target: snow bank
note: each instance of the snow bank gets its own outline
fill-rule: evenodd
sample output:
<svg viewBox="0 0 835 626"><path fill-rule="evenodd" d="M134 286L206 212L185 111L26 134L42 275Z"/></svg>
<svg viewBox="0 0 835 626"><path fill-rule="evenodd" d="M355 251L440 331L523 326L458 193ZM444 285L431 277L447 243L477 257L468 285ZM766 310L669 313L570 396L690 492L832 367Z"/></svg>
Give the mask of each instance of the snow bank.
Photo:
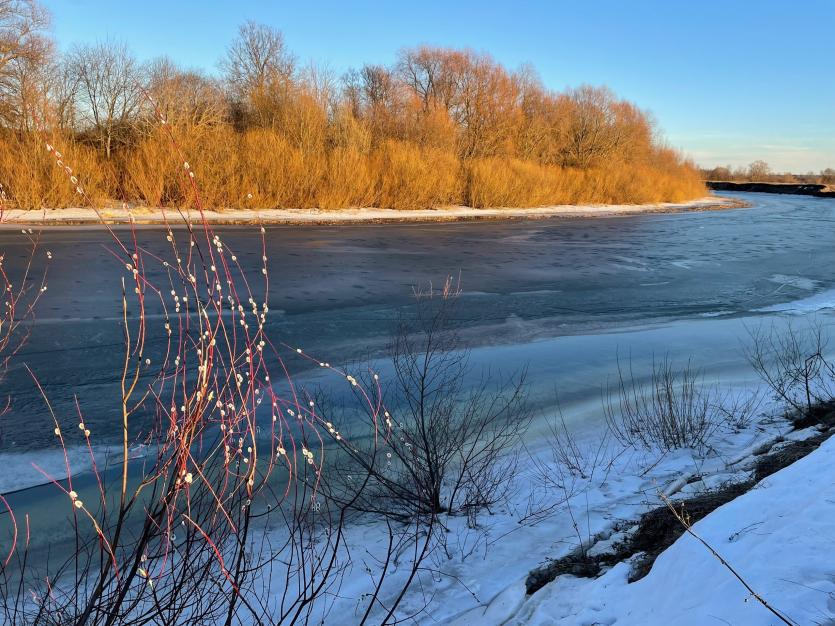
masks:
<svg viewBox="0 0 835 626"><path fill-rule="evenodd" d="M662 203L639 205L565 205L531 208L478 208L456 206L436 209L402 210L371 208L344 209L329 211L317 209L266 209L262 210L242 209L223 211L206 211L202 214L209 223L222 224L264 223L269 224L318 224L415 221L433 221L565 217L598 217L647 213L746 207L741 201L714 196L708 196L696 200L680 203ZM68 208L39 211L9 210L4 215L4 226L17 227L24 225L98 224L104 221L111 224L128 223L132 220L139 224L163 224L168 219L173 226L182 225L182 219L176 211L143 208L129 209L103 209L97 212L89 208ZM195 210L186 213L190 220L199 221L202 217Z"/></svg>
<svg viewBox="0 0 835 626"><path fill-rule="evenodd" d="M558 580L531 597L525 596L525 580L531 570L574 551L580 540L591 543L599 538L592 551L601 550L620 538L643 512L660 506L659 491L690 496L728 481L749 479L753 451L766 449L783 438L791 427L783 419L764 417L746 429L717 432L710 450L703 453L685 449L667 451L624 448L611 439L602 447L599 427L572 431L585 462L582 476L559 469L545 439L525 443L532 457L520 459L520 474L514 478L510 500L506 505L479 516L477 528L469 528L464 517L445 518L445 537L452 550L448 558L440 550L425 564L428 574L409 590L400 608L403 615L414 613L418 624L445 624L457 626L486 626L512 624L577 624L616 623L595 619L593 607L600 606L598 582L588 579ZM334 608L346 624L359 622L357 607L362 607L361 594L368 591L368 574L361 570L366 558L348 568ZM346 530L346 544L352 546L352 552L382 558L386 535L374 522ZM568 607L537 609L555 586L559 600L566 585L577 588L577 596ZM627 563L617 579L619 585L626 586ZM549 486L543 485L541 470L549 475ZM400 580L405 572L392 572L392 580ZM575 620L571 614L585 611L583 619ZM615 604L609 617L620 615ZM384 605L393 598L383 597Z"/></svg>
<svg viewBox="0 0 835 626"><path fill-rule="evenodd" d="M835 612L835 568L832 557L835 552L835 438L831 438L812 454L762 481L756 488L713 512L695 525L693 530L717 550L763 598L797 624L831 623ZM779 623L694 537L685 534L657 559L648 577L628 585L629 563L621 563L596 580L562 577L531 597L508 623L541 626L557 624L678 625L731 624L737 626Z"/></svg>

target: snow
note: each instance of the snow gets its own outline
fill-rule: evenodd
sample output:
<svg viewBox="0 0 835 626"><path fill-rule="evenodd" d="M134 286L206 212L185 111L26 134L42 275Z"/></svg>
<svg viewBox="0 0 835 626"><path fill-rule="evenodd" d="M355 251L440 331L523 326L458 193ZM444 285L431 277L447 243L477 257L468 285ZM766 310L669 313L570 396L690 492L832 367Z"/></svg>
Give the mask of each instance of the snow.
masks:
<svg viewBox="0 0 835 626"><path fill-rule="evenodd" d="M788 441L811 437L817 430L793 431L774 403L746 429L736 430L727 425L717 432L708 450L663 451L627 448L610 438L601 444L601 424L586 428L569 418L580 454L580 470L571 472L557 462L542 429L526 443L530 456L523 452L520 474L514 480L512 496L505 507L479 516L477 529L469 527L464 517L445 518L448 555L437 549L399 607L401 615L416 614L415 623L466 626L514 625L529 626L613 624L621 625L716 624L753 625L778 623L697 540L686 534L661 555L646 578L629 585L630 562L619 563L595 580L563 576L527 597L524 580L532 569L574 550L581 541L597 554L623 538L643 511L660 506L659 492L677 498L733 480L747 479L756 455ZM830 560L835 548L832 522L835 504L835 437L807 457L762 481L755 489L713 512L694 526L694 531L716 548L763 597L799 624L829 623L835 613L835 568ZM386 550L388 537L382 524L372 521L348 526L344 540L353 557L336 595L314 610L312 621L325 616L324 623L356 623L363 614L375 567ZM390 583L380 599L389 606L409 570L408 558L392 565ZM282 571L272 571L272 580L283 580Z"/></svg>
<svg viewBox="0 0 835 626"><path fill-rule="evenodd" d="M14 472L0 472L0 494L7 495L13 492L44 484L53 480L62 480L67 478L67 465L74 477L92 471L94 460L87 446L67 446L66 450L57 446L53 448L33 450L26 452L8 452L0 453L0 467L14 468ZM96 466L100 469L108 465L108 457L114 454L120 459L121 449L110 446L98 446L92 449ZM130 458L140 458L148 453L144 446L137 445L130 450Z"/></svg>
<svg viewBox="0 0 835 626"><path fill-rule="evenodd" d="M596 580L563 576L527 598L524 582L530 571L575 549L582 542L595 554L623 538L643 512L662 505L661 491L675 498L749 478L755 456L781 441L811 436L815 431L793 432L786 420L775 418L776 406L749 427L738 432L728 427L717 434L709 451L629 449L610 439L601 449L599 427L576 433L586 464L581 472L570 473L559 467L546 440L527 442L532 456L524 463L505 508L480 515L478 528L470 528L463 517L444 518L449 555L437 549L398 609L401 615L417 614L416 623L468 625L636 624L649 625L721 623L710 616L718 616L733 624L773 624L725 569L694 538L685 536L661 556L646 579L628 585L629 563L620 563ZM762 594L801 623L810 623L811 615L822 621L827 613L828 592L835 590L835 570L826 561L835 548L831 522L834 505L832 441L797 467L769 477L756 489L705 518L694 528L733 562ZM382 557L388 537L374 521L347 528L345 544L365 557L348 568L330 612L350 624L361 616L371 573L364 567ZM389 576L392 584L409 573L405 561ZM394 597L393 589L380 596L386 606Z"/></svg>
<svg viewBox="0 0 835 626"><path fill-rule="evenodd" d="M793 276L781 274L775 274L767 280L776 283L782 287L786 286L807 291L812 291L821 283L819 281L800 276Z"/></svg>
<svg viewBox="0 0 835 626"><path fill-rule="evenodd" d="M660 556L647 577L629 585L630 562L619 563L595 580L563 575L528 598L524 583L530 571L550 559L563 557L583 542L594 553L604 551L630 531L641 513L663 505L658 493L670 494L674 499L750 477L756 456L786 441L811 437L817 430L793 431L773 404L752 426L738 431L728 428L718 433L709 451L679 450L671 452L626 448L611 439L600 454L600 429L576 433L587 462L584 475L559 470L547 441L529 442L531 456L516 479L515 493L504 509L480 516L478 529L468 528L463 518L447 518L450 557L436 551L420 583L412 586L400 608L400 614L417 613L416 623L464 626L596 624L647 625L730 623L736 625L777 623L696 539L686 534ZM835 614L835 571L830 558L835 551L832 522L835 504L835 437L805 459L763 480L756 488L702 519L694 528L741 572L754 589L800 624L825 623ZM346 542L370 556L348 570L332 610L349 624L363 605L359 600L368 587L368 574L362 568L382 553L386 539L378 525L371 523L349 528ZM543 472L551 475L548 486L542 482ZM392 582L408 572L393 572Z"/></svg>
<svg viewBox="0 0 835 626"><path fill-rule="evenodd" d="M835 438L831 438L813 453L768 478L751 491L725 505L694 525L693 531L720 553L761 597L797 624L832 623L835 606L835 584L833 516L835 512ZM657 559L648 577L628 585L629 564L621 563L596 580L562 577L536 593L508 623L546 626L552 624L682 625L729 624L736 626L773 624L780 622L745 589L698 540L686 533Z"/></svg>
<svg viewBox="0 0 835 626"><path fill-rule="evenodd" d="M49 482L49 478L60 480L67 477L67 462L74 473L88 470L93 466L89 451L84 445L66 448L66 457L61 447L57 448L27 452L12 452L0 454L0 467L15 468L13 472L0 472L0 494L5 494Z"/></svg>
<svg viewBox="0 0 835 626"><path fill-rule="evenodd" d="M253 223L276 224L322 224L394 221L428 221L565 217L601 217L659 212L672 212L692 210L706 210L745 206L736 200L715 196L708 196L687 202L634 205L564 205L530 208L477 208L457 206L434 209L404 210L369 208L354 208L329 211L318 209L238 209L225 211L207 210L203 214L207 222L218 224L242 224ZM183 219L177 211L145 208L95 210L88 208L65 208L40 211L8 210L3 215L3 227L18 227L22 225L50 225L118 223L163 224L168 219L173 225L180 225ZM200 221L200 214L195 211L183 212L189 221Z"/></svg>
<svg viewBox="0 0 835 626"><path fill-rule="evenodd" d="M835 290L829 289L803 299L795 300L758 309L761 312L784 312L794 314L801 314L820 311L835 308Z"/></svg>

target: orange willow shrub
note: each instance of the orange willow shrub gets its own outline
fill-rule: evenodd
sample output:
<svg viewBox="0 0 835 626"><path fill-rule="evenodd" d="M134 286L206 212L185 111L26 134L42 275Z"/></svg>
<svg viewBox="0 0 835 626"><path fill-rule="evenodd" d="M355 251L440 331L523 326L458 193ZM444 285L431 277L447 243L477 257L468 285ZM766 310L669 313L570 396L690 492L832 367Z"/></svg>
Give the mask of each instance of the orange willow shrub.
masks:
<svg viewBox="0 0 835 626"><path fill-rule="evenodd" d="M59 137L49 138L34 134L20 135L11 133L0 136L0 181L12 207L26 209L59 208L84 205L88 202L67 181L68 174L56 166L55 158L46 151L47 140L64 148L62 163L72 168L71 176L78 176L78 183L96 203L101 202L116 195L116 178L113 168L102 160L93 149Z"/></svg>
<svg viewBox="0 0 835 626"><path fill-rule="evenodd" d="M611 203L619 183L608 181L606 173L592 170L544 165L517 159L496 157L487 159L475 159L468 162L466 168L467 184L465 201L468 205L479 208L496 207L536 207L565 204L592 203Z"/></svg>
<svg viewBox="0 0 835 626"><path fill-rule="evenodd" d="M449 205L461 202L460 163L454 154L432 148L422 148L412 143L390 140L370 153L352 145L320 149L306 149L293 144L280 132L269 129L254 129L239 135L223 127L180 142L185 153L191 155L191 166L199 178L204 204L212 208L317 208L332 209L369 206L410 209ZM189 188L182 185L183 165L173 158L166 137L160 130L141 142L127 164L132 190L137 199L150 206L185 206L191 202Z"/></svg>
<svg viewBox="0 0 835 626"><path fill-rule="evenodd" d="M497 157L486 159L472 159L465 164L466 189L464 203L474 207L532 207L563 204L608 204L619 203L636 204L685 200L704 195L705 189L695 168L678 165L667 170L651 164L616 163L604 168L586 169L543 166L527 161Z"/></svg>
<svg viewBox="0 0 835 626"><path fill-rule="evenodd" d="M240 156L239 138L232 128L218 126L207 130L202 128L199 132L182 133L175 130L174 135L183 150L192 160L189 167L199 179L201 198L204 204L213 208L222 208L242 205L242 180L244 172ZM181 207L194 205L193 191L186 179L187 171L171 149L171 140L163 129L157 128L139 143L125 161L127 193L134 199L152 207L162 206Z"/></svg>
<svg viewBox="0 0 835 626"><path fill-rule="evenodd" d="M318 207L324 209L334 209L356 207L368 207L377 205L376 179L372 161L369 155L353 148L337 148L328 153L326 173L322 180L321 186L316 195Z"/></svg>
<svg viewBox="0 0 835 626"><path fill-rule="evenodd" d="M560 168L543 166L520 160L496 157L469 160L465 166L466 187L464 203L478 208L491 207L540 206L557 203L565 197L564 182Z"/></svg>
<svg viewBox="0 0 835 626"><path fill-rule="evenodd" d="M173 150L164 128L156 127L110 162L89 147L62 137L54 143L66 147L65 161L73 167L82 185L99 204L109 200L125 200L153 207L188 207L196 205L187 176L190 170L198 177L203 205L212 209L259 208L314 208L333 209L370 206L400 209L414 209L464 204L475 207L518 207L586 203L647 203L685 200L706 194L697 169L669 149L657 149L639 158L612 160L590 168L563 167L503 156L461 159L451 150L402 140L388 139L373 147L367 132L352 121L334 123L326 141L299 141L276 129L254 129L241 133L224 124L172 129L175 139L190 162L188 171ZM0 135L0 180L13 206L26 208L61 207L83 204L47 152L41 135Z"/></svg>
<svg viewBox="0 0 835 626"><path fill-rule="evenodd" d="M205 206L218 209L245 206L247 201L242 182L246 172L244 159L239 147L238 135L230 127L220 126L191 142L187 140L181 144L183 153L194 160L191 164L198 179L202 201Z"/></svg>
<svg viewBox="0 0 835 626"><path fill-rule="evenodd" d="M240 190L252 205L261 208L311 208L317 206L316 193L321 185L326 172L326 155L322 152L313 153L294 146L280 133L265 129L249 130L243 135L241 143L241 161L243 180L243 186Z"/></svg>
<svg viewBox="0 0 835 626"><path fill-rule="evenodd" d="M329 151L305 149L293 146L283 134L269 129L252 130L241 135L226 127L218 127L178 139L183 151L192 161L190 165L199 180L204 205L216 209L249 207L266 208L335 208L373 205L376 197L374 177L369 156L353 148L336 148ZM134 198L149 206L181 207L193 204L190 186L183 185L184 167L172 153L169 138L160 128L138 144L126 163L130 191Z"/></svg>
<svg viewBox="0 0 835 626"><path fill-rule="evenodd" d="M580 202L603 203L639 204L665 202L679 202L706 195L706 189L695 171L683 167L676 171L668 171L649 164L621 164L623 165L587 171L585 192L581 197Z"/></svg>
<svg viewBox="0 0 835 626"><path fill-rule="evenodd" d="M371 154L372 137L368 126L358 121L348 110L342 108L337 110L333 121L328 130L327 143L328 147L325 173L316 194L317 207L324 209L334 209L354 207L377 206L376 174Z"/></svg>
<svg viewBox="0 0 835 626"><path fill-rule="evenodd" d="M126 159L125 168L127 172L126 190L132 199L136 199L151 207L178 205L185 201L185 192L180 174L183 170L183 164L179 164L177 159L170 148L170 141L159 128L152 135L141 141L135 150Z"/></svg>
<svg viewBox="0 0 835 626"><path fill-rule="evenodd" d="M410 143L388 140L374 152L373 169L376 175L378 195L377 202L380 207L399 209L417 209L431 207L447 206L461 203L463 189L460 162L454 154L439 149L422 147Z"/></svg>

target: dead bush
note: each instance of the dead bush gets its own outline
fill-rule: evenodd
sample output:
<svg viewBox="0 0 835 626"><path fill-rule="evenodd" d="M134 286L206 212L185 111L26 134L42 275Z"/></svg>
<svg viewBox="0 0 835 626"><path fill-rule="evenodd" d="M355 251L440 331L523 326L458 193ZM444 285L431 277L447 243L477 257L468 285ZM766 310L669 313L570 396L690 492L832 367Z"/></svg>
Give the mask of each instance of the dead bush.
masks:
<svg viewBox="0 0 835 626"><path fill-rule="evenodd" d="M702 375L689 362L678 372L668 357L658 361L653 360L649 378L645 383L636 378L631 362L627 368L618 361L618 378L614 386L607 388L604 399L604 408L610 431L622 444L647 448L658 447L666 450L685 447L702 448L718 425L715 408L716 390L703 387Z"/></svg>

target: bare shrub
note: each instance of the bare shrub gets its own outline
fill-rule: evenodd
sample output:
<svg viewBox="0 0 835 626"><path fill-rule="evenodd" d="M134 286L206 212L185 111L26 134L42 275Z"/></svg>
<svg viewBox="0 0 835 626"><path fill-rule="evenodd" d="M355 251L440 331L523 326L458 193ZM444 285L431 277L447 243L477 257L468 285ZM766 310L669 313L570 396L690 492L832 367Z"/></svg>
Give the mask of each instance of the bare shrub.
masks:
<svg viewBox="0 0 835 626"><path fill-rule="evenodd" d="M776 398L800 413L808 413L818 403L830 400L835 392L835 370L826 355L829 340L820 324L812 324L801 330L790 324L782 330L773 324L768 327L760 326L749 330L749 342L746 349L747 358L754 369Z"/></svg>
<svg viewBox="0 0 835 626"><path fill-rule="evenodd" d="M521 523L536 523L561 512L569 513L581 551L585 551L590 536L584 538L572 502L575 497L588 492L596 484L601 484L606 481L615 461L620 455L620 451L611 449L608 432L604 431L600 436L586 442L580 442L561 416L550 424L550 435L547 441L549 448L545 456L531 454L534 479L526 512ZM555 491L559 497L554 497Z"/></svg>
<svg viewBox="0 0 835 626"><path fill-rule="evenodd" d="M689 362L678 372L668 357L658 361L653 360L651 373L648 382L642 382L636 378L631 363L627 369L618 362L618 379L614 387L607 387L604 399L604 409L610 432L622 443L629 446L658 447L667 450L678 448L700 448L704 446L717 427L716 402L716 393L714 389L704 388L701 374Z"/></svg>
<svg viewBox="0 0 835 626"><path fill-rule="evenodd" d="M579 442L577 437L569 428L560 410L559 417L552 420L549 426L550 435L548 439L553 464L562 468L568 473L582 479L589 479L601 466L610 467L611 463L606 461L609 450L609 439L608 432L604 431L600 436L589 442Z"/></svg>
<svg viewBox="0 0 835 626"><path fill-rule="evenodd" d="M363 445L341 445L348 461L340 474L369 476L370 487L354 502L357 510L376 513L402 521L436 517L444 513L452 515L466 514L473 524L478 510L487 510L503 500L515 474L517 458L513 449L532 418L525 402L524 376L502 382L483 375L467 388L466 379L471 370L468 351L463 349L452 323L458 292L449 279L441 289L417 293L415 319L403 319L392 348L393 384L386 391L387 406L382 439ZM347 485L337 485L353 497L355 492Z"/></svg>
<svg viewBox="0 0 835 626"><path fill-rule="evenodd" d="M750 427L760 408L763 400L762 395L758 390L750 391L736 391L729 390L723 394L717 392L716 399L713 408L722 424L735 431L741 431Z"/></svg>

